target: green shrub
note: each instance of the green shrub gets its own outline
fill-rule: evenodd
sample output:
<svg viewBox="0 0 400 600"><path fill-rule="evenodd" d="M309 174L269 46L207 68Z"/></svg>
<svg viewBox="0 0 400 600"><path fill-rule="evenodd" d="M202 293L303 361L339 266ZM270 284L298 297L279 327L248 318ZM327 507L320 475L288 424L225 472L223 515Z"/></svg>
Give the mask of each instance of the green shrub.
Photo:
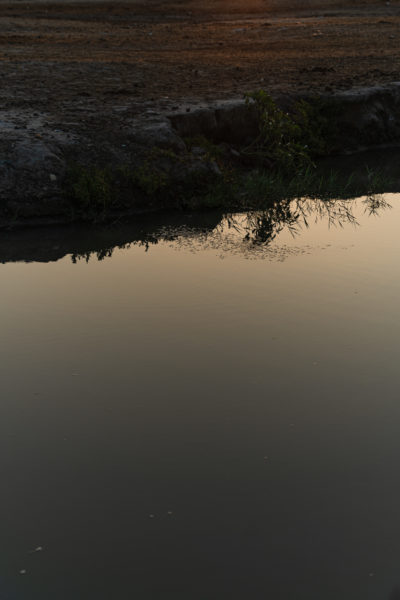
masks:
<svg viewBox="0 0 400 600"><path fill-rule="evenodd" d="M336 138L335 118L338 111L337 107L331 102L317 96L309 100L300 100L294 105L292 118L298 126L300 130L299 142L304 148L311 158L325 156L331 152L335 144Z"/></svg>
<svg viewBox="0 0 400 600"><path fill-rule="evenodd" d="M83 217L98 218L104 215L113 203L114 199L113 193L112 174L110 169L93 166L87 167L80 165L73 165L69 170L67 177L67 195L69 198L73 209L78 215Z"/></svg>
<svg viewBox="0 0 400 600"><path fill-rule="evenodd" d="M274 168L286 173L292 173L297 170L310 166L312 162L309 150L302 140L302 131L300 126L289 114L282 111L265 91L261 90L246 95L246 101L249 105L255 103L258 116L259 133L253 142L242 150L242 154L247 156L254 161L261 165Z"/></svg>
<svg viewBox="0 0 400 600"><path fill-rule="evenodd" d="M337 109L332 103L318 97L308 101L302 100L295 103L290 114L280 109L272 98L263 89L246 95L246 102L250 105L255 105L258 115L259 132L255 140L248 146L241 153L260 165L278 170L291 175L295 172L314 166L314 158L326 155L331 151L335 143L335 117Z"/></svg>
<svg viewBox="0 0 400 600"><path fill-rule="evenodd" d="M153 196L167 187L169 183L169 176L164 172L157 169L148 162L144 162L141 166L134 168L126 167L120 167L117 173L118 177L131 186L137 188L149 196Z"/></svg>

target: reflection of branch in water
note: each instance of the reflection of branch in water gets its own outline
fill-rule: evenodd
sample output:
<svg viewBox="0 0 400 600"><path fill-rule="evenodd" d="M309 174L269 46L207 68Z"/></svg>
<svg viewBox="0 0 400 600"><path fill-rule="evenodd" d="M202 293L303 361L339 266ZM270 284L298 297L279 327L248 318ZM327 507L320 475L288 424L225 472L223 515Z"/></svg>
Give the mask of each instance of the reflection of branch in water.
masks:
<svg viewBox="0 0 400 600"><path fill-rule="evenodd" d="M243 222L242 227L245 232L244 241L259 245L272 242L286 226L294 236L299 230L299 225L298 220L300 216L299 213L293 210L290 202L281 202L274 205L270 208L266 210L249 212Z"/></svg>
<svg viewBox="0 0 400 600"><path fill-rule="evenodd" d="M115 247L110 248L105 248L98 251L90 252L90 251L83 253L71 253L71 261L75 264L80 260L84 260L87 264L92 256L96 256L97 260L101 261L105 258L111 258ZM130 246L129 244L122 247Z"/></svg>
<svg viewBox="0 0 400 600"><path fill-rule="evenodd" d="M365 206L365 212L370 216L374 215L375 216L379 216L379 212L387 209L392 207L382 195L371 195L366 198L363 202Z"/></svg>
<svg viewBox="0 0 400 600"><path fill-rule="evenodd" d="M355 215L355 209L360 206L360 199L347 200L335 199L322 200L304 198L277 202L266 209L244 213L232 213L224 215L219 222L215 220L211 227L192 227L181 224L177 226L172 225L155 227L153 231L141 233L132 241L91 251L73 252L71 258L74 263L81 259L87 262L93 257L100 261L112 256L114 248L127 249L134 245L143 247L146 251L160 241L173 243L176 247L194 250L211 248L229 252L233 251L248 255L257 249L267 248L285 229L294 237L299 235L304 228L308 228L311 222L327 221L328 227L342 227L349 224L355 226L359 224ZM390 208L389 203L381 196L369 196L361 201L365 214L377 216L385 209Z"/></svg>
<svg viewBox="0 0 400 600"><path fill-rule="evenodd" d="M128 243L118 245L108 248L101 249L96 251L89 251L82 253L75 252L71 254L71 259L74 264L83 259L87 264L91 258L95 256L98 261L102 261L106 258L111 258L115 249L129 249L133 245L144 247L146 253L151 245L158 244L159 240L156 236L152 236L143 240L139 240Z"/></svg>
<svg viewBox="0 0 400 600"><path fill-rule="evenodd" d="M244 241L257 245L268 245L286 228L293 237L300 234L303 227L308 228L312 218L315 223L326 219L329 227L336 226L342 227L347 224L358 226L358 221L353 213L357 200L332 200L298 199L299 200L280 202L275 204L269 208L261 211L252 211L246 214L245 218L241 215L226 215L225 222L221 222L220 227L226 226L230 229L234 228L237 232L241 230L244 234ZM390 208L390 204L381 196L372 196L362 200L369 215L378 215L382 210Z"/></svg>

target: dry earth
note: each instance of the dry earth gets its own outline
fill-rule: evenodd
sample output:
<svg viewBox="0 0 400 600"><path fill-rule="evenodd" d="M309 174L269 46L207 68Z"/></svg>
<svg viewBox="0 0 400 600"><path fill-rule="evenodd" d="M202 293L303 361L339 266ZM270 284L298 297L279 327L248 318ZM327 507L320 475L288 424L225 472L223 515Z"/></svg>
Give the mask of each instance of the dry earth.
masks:
<svg viewBox="0 0 400 600"><path fill-rule="evenodd" d="M400 81L400 2L360 0L355 4L341 0L247 0L177 0L132 0L128 2L71 0L0 1L0 224L25 218L58 214L64 175L71 158L83 164L134 164L140 147L160 145L165 134L165 145L181 144L164 113L187 115L191 108L205 102L243 97L244 92L262 88L273 94L282 94L322 92L329 95L348 89ZM386 109L376 103L365 119L362 115L359 127L370 132L370 141L399 139L399 131L374 138L374 127L377 119L386 132ZM392 99L391 130L397 123L398 91ZM156 141L151 139L151 132L156 131Z"/></svg>
<svg viewBox="0 0 400 600"><path fill-rule="evenodd" d="M18 2L0 2L0 101L3 108L34 107L51 112L82 108L89 111L99 104L103 107L131 103L133 108L144 100L170 107L183 99L191 100L240 97L244 92L262 87L271 91L288 92L302 90L328 91L400 80L400 3L365 0L357 3L329 0L288 1L266 0L186 0L180 1L140 0L128 2L46 1Z"/></svg>

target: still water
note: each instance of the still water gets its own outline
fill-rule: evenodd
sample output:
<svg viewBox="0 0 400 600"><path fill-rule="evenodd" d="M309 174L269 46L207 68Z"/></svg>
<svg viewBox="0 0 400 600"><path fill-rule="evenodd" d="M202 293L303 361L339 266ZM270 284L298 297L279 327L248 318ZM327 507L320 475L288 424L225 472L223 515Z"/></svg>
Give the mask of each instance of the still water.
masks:
<svg viewBox="0 0 400 600"><path fill-rule="evenodd" d="M1 475L0 600L389 600L400 583L400 278L400 195L387 195L384 199L323 204L311 201L250 215L184 215L170 222L115 225L99 230L57 230L2 234L0 244L1 319L0 372L0 471Z"/></svg>

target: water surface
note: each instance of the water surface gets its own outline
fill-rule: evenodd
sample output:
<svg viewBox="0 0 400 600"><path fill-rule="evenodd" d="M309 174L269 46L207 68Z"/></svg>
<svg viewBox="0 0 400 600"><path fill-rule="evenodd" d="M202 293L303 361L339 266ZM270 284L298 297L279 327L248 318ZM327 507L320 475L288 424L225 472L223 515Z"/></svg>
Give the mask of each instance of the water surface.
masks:
<svg viewBox="0 0 400 600"><path fill-rule="evenodd" d="M0 243L1 319L0 372L0 470L1 474L0 599L10 600L219 600L224 599L369 600L388 599L400 580L400 472L399 317L400 195L388 195L378 204L362 199L349 203L306 203L251 215L182 215L178 221L143 222L88 231L64 230L3 234Z"/></svg>

